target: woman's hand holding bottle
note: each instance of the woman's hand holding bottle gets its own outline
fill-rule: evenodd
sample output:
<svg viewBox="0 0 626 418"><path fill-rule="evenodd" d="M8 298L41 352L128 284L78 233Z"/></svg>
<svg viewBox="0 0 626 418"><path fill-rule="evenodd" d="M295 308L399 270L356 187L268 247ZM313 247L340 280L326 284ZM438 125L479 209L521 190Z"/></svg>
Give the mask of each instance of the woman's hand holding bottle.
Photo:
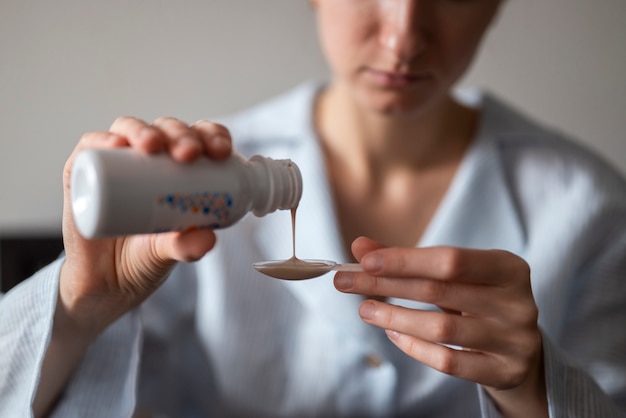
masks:
<svg viewBox="0 0 626 418"><path fill-rule="evenodd" d="M33 404L35 417L46 416L49 412L93 340L118 318L143 301L163 282L177 261L197 260L212 248L216 239L212 230L206 228L187 231L89 240L80 235L74 221L71 202L70 183L73 161L80 151L90 149L130 148L143 153L166 153L181 163L191 162L204 155L216 160L227 159L233 151L229 132L222 126L204 120L190 126L174 118L160 118L149 124L132 117L122 117L115 121L108 132L90 132L83 136L66 163L63 174L64 197L63 234L66 256L61 271L52 334L41 369L40 382Z"/></svg>
<svg viewBox="0 0 626 418"><path fill-rule="evenodd" d="M139 304L161 284L177 261L192 261L200 258L214 246L215 236L212 230L204 228L186 231L88 240L81 236L76 227L71 207L70 180L73 161L78 152L87 149L104 149L128 147L143 153L168 153L174 160L184 163L189 163L202 156L220 160L229 157L232 152L230 135L227 129L218 124L202 121L190 126L174 118L160 118L149 124L131 117L117 118L108 132L91 132L84 135L66 163L63 176L64 192L63 232L66 257L61 274L57 312L61 309L65 319L83 336L93 338L120 316Z"/></svg>

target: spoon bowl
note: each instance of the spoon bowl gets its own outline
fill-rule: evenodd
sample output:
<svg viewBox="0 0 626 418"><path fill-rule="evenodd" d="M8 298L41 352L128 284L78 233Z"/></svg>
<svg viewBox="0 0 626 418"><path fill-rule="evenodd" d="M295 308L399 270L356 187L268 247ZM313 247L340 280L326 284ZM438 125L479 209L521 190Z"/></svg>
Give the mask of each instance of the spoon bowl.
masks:
<svg viewBox="0 0 626 418"><path fill-rule="evenodd" d="M360 264L355 263L339 264L334 261L328 260L303 260L293 257L287 260L277 261L266 261L253 263L253 267L258 271L264 274L278 279L289 280L304 280L318 277L331 271L362 271Z"/></svg>

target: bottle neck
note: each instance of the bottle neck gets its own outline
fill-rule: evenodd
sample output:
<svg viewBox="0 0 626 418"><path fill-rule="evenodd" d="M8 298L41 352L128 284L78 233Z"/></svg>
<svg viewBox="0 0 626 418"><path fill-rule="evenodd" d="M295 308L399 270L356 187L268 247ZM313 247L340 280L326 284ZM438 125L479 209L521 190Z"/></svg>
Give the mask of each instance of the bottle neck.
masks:
<svg viewBox="0 0 626 418"><path fill-rule="evenodd" d="M300 171L296 164L287 159L275 160L270 158L259 156L252 156L249 161L253 168L252 173L253 194L252 211L257 216L263 216L279 209L284 210L291 209L297 207L302 195L302 179Z"/></svg>

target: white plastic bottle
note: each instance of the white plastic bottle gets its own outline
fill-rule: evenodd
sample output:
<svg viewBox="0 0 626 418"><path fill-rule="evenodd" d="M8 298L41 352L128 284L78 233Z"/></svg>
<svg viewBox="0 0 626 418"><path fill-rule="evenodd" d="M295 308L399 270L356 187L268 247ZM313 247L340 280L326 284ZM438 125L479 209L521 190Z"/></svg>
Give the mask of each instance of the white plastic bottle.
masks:
<svg viewBox="0 0 626 418"><path fill-rule="evenodd" d="M162 232L199 227L224 228L234 224L250 211L257 216L263 216L278 209L290 209L297 206L302 194L302 182L300 170L291 160L276 160L256 155L247 160L236 153L223 162L202 158L192 163L177 163L165 154L147 155L128 149L104 150L86 150L78 154L74 161L70 181L72 209L79 232L86 238L94 238Z"/></svg>

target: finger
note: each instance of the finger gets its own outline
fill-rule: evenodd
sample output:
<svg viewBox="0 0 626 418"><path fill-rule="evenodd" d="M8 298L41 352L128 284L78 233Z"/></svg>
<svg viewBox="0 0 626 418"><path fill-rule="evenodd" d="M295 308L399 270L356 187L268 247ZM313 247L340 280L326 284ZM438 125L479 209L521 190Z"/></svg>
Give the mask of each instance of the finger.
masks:
<svg viewBox="0 0 626 418"><path fill-rule="evenodd" d="M372 251L380 249L385 248L384 244L380 243L366 237L357 237L352 243L351 248L352 252L356 259L356 260L360 261L364 255Z"/></svg>
<svg viewBox="0 0 626 418"><path fill-rule="evenodd" d="M428 248L385 248L373 251L365 255L361 261L364 270L371 274L393 277L417 277L446 280L464 281L470 283L493 285L502 285L511 280L518 280L520 277L530 279L530 271L528 265L520 258L506 251L496 250L483 250L449 247L430 247Z"/></svg>
<svg viewBox="0 0 626 418"><path fill-rule="evenodd" d="M232 139L230 133L227 128L222 125L204 120L200 120L193 125L192 126L198 133L203 143L203 147L206 153L210 158L217 159L223 159L228 157L232 152Z"/></svg>
<svg viewBox="0 0 626 418"><path fill-rule="evenodd" d="M183 162L189 162L194 160L203 154L203 144L201 139L197 132L192 129L184 122L172 117L160 117L153 122L153 126L159 129L163 134L166 139L166 145L169 153L175 160Z"/></svg>
<svg viewBox="0 0 626 418"><path fill-rule="evenodd" d="M95 131L86 133L81 137L75 148L75 153L87 149L94 148L101 149L107 149L128 146L129 144L126 138L118 134L111 132L101 132Z"/></svg>
<svg viewBox="0 0 626 418"><path fill-rule="evenodd" d="M487 320L469 316L462 316L434 311L425 311L412 309L368 299L359 306L359 314L366 323L388 330L392 330L424 340L440 344L452 345L480 351L493 352L507 352L515 340L515 335L507 330L501 322Z"/></svg>
<svg viewBox="0 0 626 418"><path fill-rule="evenodd" d="M197 261L213 248L216 242L216 236L212 229L205 228L201 228L180 232L175 232L155 235L156 242L155 246L157 256L163 261L168 261L173 260L185 262Z"/></svg>
<svg viewBox="0 0 626 418"><path fill-rule="evenodd" d="M142 152L151 153L162 151L166 144L166 140L162 133L157 129L149 125L145 122L136 118L127 116L118 118L114 121L110 128L111 132L124 137L128 140L130 146Z"/></svg>
<svg viewBox="0 0 626 418"><path fill-rule="evenodd" d="M128 146L128 141L124 137L114 133L108 132L88 132L83 135L69 157L65 164L63 172L63 180L65 185L69 188L69 181L74 159L78 153L86 149L108 149Z"/></svg>
<svg viewBox="0 0 626 418"><path fill-rule="evenodd" d="M498 389L509 389L519 385L528 377L529 370L525 362L511 357L494 355L481 352L454 349L440 344L430 342L391 330L386 330L387 337L402 351L411 357L432 368L446 374Z"/></svg>
<svg viewBox="0 0 626 418"><path fill-rule="evenodd" d="M373 276L365 273L339 272L335 274L334 284L338 291L369 296L390 297L417 301L432 304L451 311L465 312L482 317L496 315L506 317L508 312L515 312L510 309L514 303L495 288L487 286L480 286L459 282L446 281L434 279L412 278L393 278L378 276Z"/></svg>

